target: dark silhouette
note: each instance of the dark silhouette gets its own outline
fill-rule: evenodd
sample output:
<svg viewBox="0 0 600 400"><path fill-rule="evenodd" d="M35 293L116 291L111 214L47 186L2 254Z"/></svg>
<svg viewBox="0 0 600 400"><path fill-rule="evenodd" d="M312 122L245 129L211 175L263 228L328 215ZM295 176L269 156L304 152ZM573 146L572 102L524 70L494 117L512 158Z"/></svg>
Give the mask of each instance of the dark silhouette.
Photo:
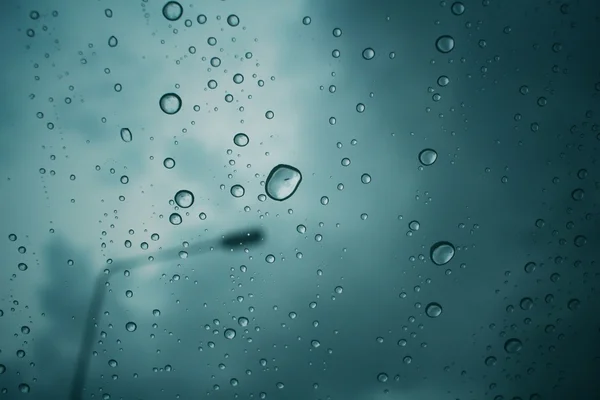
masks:
<svg viewBox="0 0 600 400"><path fill-rule="evenodd" d="M146 255L115 262L111 266L111 274L107 276L103 271L95 280L92 298L87 317L85 320L85 328L77 362L70 395L70 400L81 400L83 391L92 353L91 349L93 345L95 329L95 323L99 321L101 307L104 302L106 290L105 282L117 272L135 269L148 264L148 257ZM255 244L264 240L265 236L263 230L259 228L254 228L245 231L235 232L225 235L219 240L207 240L200 243L200 246L211 246L217 248L227 249L231 250L237 246ZM163 250L158 254L154 255L154 262L162 262L174 258L178 258L179 246L175 248ZM200 254L199 252L194 252L189 256Z"/></svg>

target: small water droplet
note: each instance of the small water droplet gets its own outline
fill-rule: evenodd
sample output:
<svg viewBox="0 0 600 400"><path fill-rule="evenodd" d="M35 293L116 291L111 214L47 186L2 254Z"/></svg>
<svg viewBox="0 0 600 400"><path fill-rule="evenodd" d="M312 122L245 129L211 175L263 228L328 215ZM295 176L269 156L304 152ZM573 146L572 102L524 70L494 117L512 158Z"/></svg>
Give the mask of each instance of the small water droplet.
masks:
<svg viewBox="0 0 600 400"><path fill-rule="evenodd" d="M368 174L366 173L361 176L361 182L364 184L369 184L371 181L371 176Z"/></svg>
<svg viewBox="0 0 600 400"><path fill-rule="evenodd" d="M108 365L113 368L117 367L118 365L117 361L113 359L112 359L108 361Z"/></svg>
<svg viewBox="0 0 600 400"><path fill-rule="evenodd" d="M388 375L385 373L379 373L377 376L377 380L382 383L384 383L388 381Z"/></svg>
<svg viewBox="0 0 600 400"><path fill-rule="evenodd" d="M309 16L305 16L302 21L303 24L306 25L310 25L310 24L312 21L311 17Z"/></svg>
<svg viewBox="0 0 600 400"><path fill-rule="evenodd" d="M137 328L137 327L136 323L129 321L131 322L126 323L126 330L129 332L134 332Z"/></svg>

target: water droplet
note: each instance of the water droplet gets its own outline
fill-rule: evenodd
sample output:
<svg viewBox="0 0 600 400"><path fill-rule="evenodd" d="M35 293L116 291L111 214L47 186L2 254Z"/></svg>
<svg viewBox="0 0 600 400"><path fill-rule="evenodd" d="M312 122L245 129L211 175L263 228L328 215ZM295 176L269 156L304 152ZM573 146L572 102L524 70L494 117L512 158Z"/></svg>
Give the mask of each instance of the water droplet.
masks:
<svg viewBox="0 0 600 400"><path fill-rule="evenodd" d="M271 254L270 254L265 257L265 261L268 263L274 263L275 261L275 256Z"/></svg>
<svg viewBox="0 0 600 400"><path fill-rule="evenodd" d="M574 245L577 247L581 247L587 244L587 239L586 237L582 235L579 235L574 238Z"/></svg>
<svg viewBox="0 0 600 400"><path fill-rule="evenodd" d="M452 36L446 35L441 35L436 41L435 45L438 51L442 53L448 53L453 50L454 46L455 46L455 42Z"/></svg>
<svg viewBox="0 0 600 400"><path fill-rule="evenodd" d="M447 76L443 75L439 77L438 78L437 82L440 87L444 87L448 85L450 83L450 79Z"/></svg>
<svg viewBox="0 0 600 400"><path fill-rule="evenodd" d="M32 10L34 11L31 11L29 15L32 20L37 20L39 17L40 16L38 11Z"/></svg>
<svg viewBox="0 0 600 400"><path fill-rule="evenodd" d="M0 374L3 374L6 370L6 369L5 365L1 364L0 365Z"/></svg>
<svg viewBox="0 0 600 400"><path fill-rule="evenodd" d="M127 128L122 128L120 131L120 135L122 140L125 142L131 142L133 138L132 136L132 132Z"/></svg>
<svg viewBox="0 0 600 400"><path fill-rule="evenodd" d="M29 334L30 332L30 328L27 326L22 326L21 328L21 332L24 334Z"/></svg>
<svg viewBox="0 0 600 400"><path fill-rule="evenodd" d="M244 187L238 184L231 186L230 192L234 197L238 198L244 196L245 192L245 191Z"/></svg>
<svg viewBox="0 0 600 400"><path fill-rule="evenodd" d="M410 227L408 228L414 231L418 231L420 229L420 225L419 221L414 220L410 222L408 226Z"/></svg>
<svg viewBox="0 0 600 400"><path fill-rule="evenodd" d="M29 268L28 267L25 263L19 263L18 265L18 269L21 271L25 271Z"/></svg>
<svg viewBox="0 0 600 400"><path fill-rule="evenodd" d="M131 322L126 323L126 330L129 332L134 332L137 328L137 327L136 323L129 321Z"/></svg>
<svg viewBox="0 0 600 400"><path fill-rule="evenodd" d="M577 299L570 299L567 305L568 309L574 311L578 309L580 305L580 301Z"/></svg>
<svg viewBox="0 0 600 400"><path fill-rule="evenodd" d="M197 18L197 22L200 24L205 24L207 21L207 16L203 14L199 14Z"/></svg>
<svg viewBox="0 0 600 400"><path fill-rule="evenodd" d="M362 103L358 103L356 107L357 112L362 113L365 111L365 105Z"/></svg>
<svg viewBox="0 0 600 400"><path fill-rule="evenodd" d="M367 48L363 50L362 55L365 60L370 60L374 58L375 56L375 51L371 48Z"/></svg>
<svg viewBox="0 0 600 400"><path fill-rule="evenodd" d="M154 309L153 312L153 316L158 317L162 314L161 313L159 309Z"/></svg>
<svg viewBox="0 0 600 400"><path fill-rule="evenodd" d="M224 334L225 338L230 339L230 340L236 337L236 332L234 329L230 328L229 328L225 330Z"/></svg>
<svg viewBox="0 0 600 400"><path fill-rule="evenodd" d="M265 113L265 117L268 119L273 119L274 117L274 112L270 110Z"/></svg>
<svg viewBox="0 0 600 400"><path fill-rule="evenodd" d="M317 348L320 347L321 344L320 343L318 340L313 340L311 341L311 345L313 348Z"/></svg>
<svg viewBox="0 0 600 400"><path fill-rule="evenodd" d="M384 383L388 381L388 375L385 373L379 373L377 376L377 380L382 383Z"/></svg>
<svg viewBox="0 0 600 400"><path fill-rule="evenodd" d="M534 272L536 268L536 264L533 262L529 262L525 264L524 269L526 273L530 273Z"/></svg>
<svg viewBox="0 0 600 400"><path fill-rule="evenodd" d="M181 98L177 94L173 93L165 93L160 99L159 104L162 111L169 115L175 114L181 109L182 105Z"/></svg>
<svg viewBox="0 0 600 400"><path fill-rule="evenodd" d="M236 73L233 77L233 82L237 84L239 84L243 83L244 80L244 76L242 74L238 73Z"/></svg>
<svg viewBox="0 0 600 400"><path fill-rule="evenodd" d="M182 223L182 217L177 213L172 213L169 217L169 219L170 223L174 225L178 225Z"/></svg>
<svg viewBox="0 0 600 400"><path fill-rule="evenodd" d="M453 14L458 16L463 14L465 10L465 7L463 3L459 2L452 3L451 10Z"/></svg>
<svg viewBox="0 0 600 400"><path fill-rule="evenodd" d="M235 27L239 25L240 21L238 16L234 14L232 14L227 17L227 22L231 27Z"/></svg>
<svg viewBox="0 0 600 400"><path fill-rule="evenodd" d="M306 226L301 224L300 223L297 227L298 234L299 233L304 234L306 231Z"/></svg>
<svg viewBox="0 0 600 400"><path fill-rule="evenodd" d="M442 312L442 306L438 303L434 302L430 302L426 307L426 315L431 318L435 318L440 316Z"/></svg>
<svg viewBox="0 0 600 400"><path fill-rule="evenodd" d="M245 317L239 317L238 320L238 324L243 327L245 327L249 324L249 320Z"/></svg>
<svg viewBox="0 0 600 400"><path fill-rule="evenodd" d="M272 199L278 201L283 201L291 197L296 191L302 180L302 175L298 169L289 165L279 164L271 170L266 180L265 189L266 194Z"/></svg>
<svg viewBox="0 0 600 400"><path fill-rule="evenodd" d="M175 21L179 19L182 15L183 13L183 7L178 2L174 1L168 1L163 7L162 11L163 15L167 20L171 21Z"/></svg>
<svg viewBox="0 0 600 400"><path fill-rule="evenodd" d="M118 365L117 361L113 359L112 359L108 361L108 365L113 368L117 367Z"/></svg>
<svg viewBox="0 0 600 400"><path fill-rule="evenodd" d="M174 199L177 205L182 208L188 208L192 206L194 202L194 197L193 193L187 190L179 190L175 195Z"/></svg>
<svg viewBox="0 0 600 400"><path fill-rule="evenodd" d="M305 16L302 21L304 25L310 25L310 24L312 20L310 16Z"/></svg>
<svg viewBox="0 0 600 400"><path fill-rule="evenodd" d="M20 384L19 384L18 388L21 393L29 393L30 391L30 386L28 384L22 383Z"/></svg>
<svg viewBox="0 0 600 400"><path fill-rule="evenodd" d="M165 168L170 169L174 168L175 164L176 164L174 159L169 157L168 157L164 159L163 164Z"/></svg>
<svg viewBox="0 0 600 400"><path fill-rule="evenodd" d="M522 343L519 339L515 338L511 338L506 341L504 345L504 349L507 353L512 354L520 352L522 348Z"/></svg>
<svg viewBox="0 0 600 400"><path fill-rule="evenodd" d="M364 184L369 184L371 181L371 176L368 174L366 173L361 176L361 182Z"/></svg>
<svg viewBox="0 0 600 400"><path fill-rule="evenodd" d="M133 291L129 290L127 290L126 293L125 292L127 298L132 298L134 294Z"/></svg>
<svg viewBox="0 0 600 400"><path fill-rule="evenodd" d="M490 356L485 359L485 364L488 366L492 366L496 365L497 361L496 357L492 356Z"/></svg>
<svg viewBox="0 0 600 400"><path fill-rule="evenodd" d="M340 37L342 34L342 30L339 28L334 28L332 33L333 33L334 38L335 37Z"/></svg>
<svg viewBox="0 0 600 400"><path fill-rule="evenodd" d="M523 310L529 310L533 307L533 303L534 304L532 299L528 297L524 297L526 298L521 299L520 304L520 308Z"/></svg>
<svg viewBox="0 0 600 400"><path fill-rule="evenodd" d="M351 164L351 160L348 158L343 158L341 161L341 165L344 166L349 166Z"/></svg>
<svg viewBox="0 0 600 400"><path fill-rule="evenodd" d="M429 166L436 162L438 156L436 151L432 149L428 148L421 151L418 156L419 160L424 166Z"/></svg>
<svg viewBox="0 0 600 400"><path fill-rule="evenodd" d="M240 147L245 147L249 142L249 137L244 133L238 133L234 136L233 140L234 144L235 144Z"/></svg>
<svg viewBox="0 0 600 400"><path fill-rule="evenodd" d="M113 47L113 48L117 46L118 44L118 40L115 36L111 36L108 41L108 43L109 47Z"/></svg>
<svg viewBox="0 0 600 400"><path fill-rule="evenodd" d="M583 189L576 189L572 192L571 196L575 201L579 201L583 200L584 196L585 193Z"/></svg>
<svg viewBox="0 0 600 400"><path fill-rule="evenodd" d="M440 241L431 246L430 252L430 257L434 264L439 265L445 265L454 257L455 253L455 249L453 245L449 242L445 241Z"/></svg>
<svg viewBox="0 0 600 400"><path fill-rule="evenodd" d="M320 200L320 203L323 205L327 205L329 202L329 198L326 196L322 196Z"/></svg>
<svg viewBox="0 0 600 400"><path fill-rule="evenodd" d="M17 240L17 236L14 234L9 234L8 236L9 240L13 242Z"/></svg>

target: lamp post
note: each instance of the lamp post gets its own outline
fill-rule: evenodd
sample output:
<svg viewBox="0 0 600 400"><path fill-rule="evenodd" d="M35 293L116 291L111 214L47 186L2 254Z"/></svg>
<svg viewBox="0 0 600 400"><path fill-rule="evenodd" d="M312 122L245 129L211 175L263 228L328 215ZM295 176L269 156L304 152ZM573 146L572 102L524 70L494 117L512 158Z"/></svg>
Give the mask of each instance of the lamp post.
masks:
<svg viewBox="0 0 600 400"><path fill-rule="evenodd" d="M115 272L135 269L148 264L148 256L138 256L119 261L111 264L111 274L107 278L102 271L95 281L92 298L85 323L84 331L70 393L69 400L82 400L86 377L88 372L96 327L95 325L99 320L101 308L104 302L106 290L106 283ZM233 232L227 235L223 235L220 239L203 241L203 245L226 250L232 250L237 246L254 244L263 241L265 236L263 230L258 227L241 232ZM151 255L155 258L152 263L168 261L179 256L180 247L159 251L161 252ZM197 252L188 256L193 256L201 253Z"/></svg>

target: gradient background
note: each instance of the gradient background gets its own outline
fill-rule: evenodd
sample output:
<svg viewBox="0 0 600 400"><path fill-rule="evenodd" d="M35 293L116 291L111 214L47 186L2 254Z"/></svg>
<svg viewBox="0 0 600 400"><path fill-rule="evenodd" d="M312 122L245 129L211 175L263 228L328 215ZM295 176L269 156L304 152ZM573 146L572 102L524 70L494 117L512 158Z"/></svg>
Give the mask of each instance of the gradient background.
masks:
<svg viewBox="0 0 600 400"><path fill-rule="evenodd" d="M454 16L451 1L182 1L183 17L171 23L162 16L163 1L4 0L1 25L0 202L2 266L0 272L0 382L0 399L67 399L83 333L95 278L117 265L132 272L109 272L84 399L449 399L600 399L599 202L600 8L594 0L552 1L464 0L465 13ZM299 168L304 178L297 192L285 202L258 199L270 170L280 162ZM212 246L223 234L261 226L266 238L259 244L229 250ZM194 192L195 202L177 227L169 223L174 193L182 188ZM445 266L430 262L430 247L437 241L453 242L457 255ZM157 102L167 92L178 92L184 103L179 114L165 115ZM444 55L434 45L440 35L454 36L455 49ZM434 165L422 168L417 156L425 147L438 151ZM504 342L518 337L524 345L518 354L506 354ZM424 308L432 301L444 307L439 318L428 318ZM249 135L250 145L240 149L231 140L238 131ZM229 189L239 183L246 189L243 198L232 197ZM133 142L123 143L119 133L125 126L133 132ZM226 23L232 12L241 20L236 28ZM372 61L361 57L366 47L376 50ZM173 170L162 166L167 156L177 161ZM534 302L528 311L519 306L526 296ZM238 332L232 341L223 336L227 327ZM245 75L243 84L232 83L235 72ZM442 74L451 80L444 88L436 83ZM124 329L129 320L138 324L135 333ZM528 261L538 265L532 274L523 269ZM578 188L586 193L580 201L571 195ZM216 69L209 62L216 55L223 61ZM407 227L414 219L421 224L416 232ZM207 89L210 78L219 82L216 90ZM119 39L116 48L107 46L112 35ZM579 234L586 238L583 247L574 245ZM567 306L572 298L581 302L576 310ZM360 181L365 172L373 178L368 185ZM208 17L204 25L195 19L201 13ZM183 249L196 257L179 258ZM245 328L237 318L249 318Z"/></svg>

